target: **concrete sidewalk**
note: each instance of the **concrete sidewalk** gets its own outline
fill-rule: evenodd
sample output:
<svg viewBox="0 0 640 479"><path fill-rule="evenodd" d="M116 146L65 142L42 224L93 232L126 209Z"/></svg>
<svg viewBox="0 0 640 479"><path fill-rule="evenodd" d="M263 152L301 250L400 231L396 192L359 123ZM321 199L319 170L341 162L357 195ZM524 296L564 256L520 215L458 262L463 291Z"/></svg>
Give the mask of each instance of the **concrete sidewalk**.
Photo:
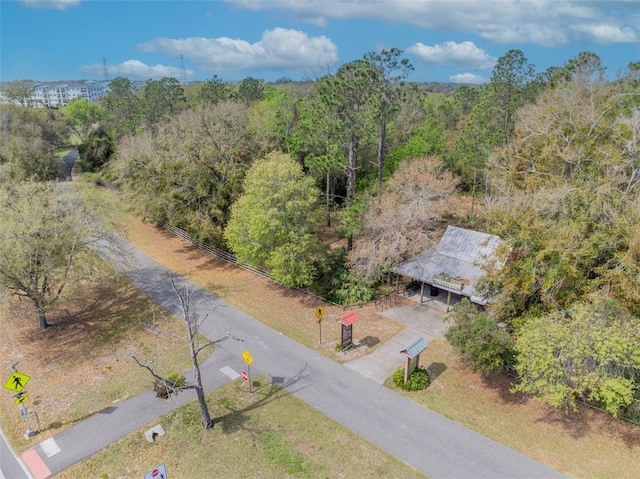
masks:
<svg viewBox="0 0 640 479"><path fill-rule="evenodd" d="M249 349L254 361L251 366L252 374L269 378L289 392L371 443L433 479L444 478L548 478L563 477L558 472L437 414L382 386L348 367L343 366L273 330L197 287L192 298L196 314L203 315L216 309L201 331L209 338L226 337L202 366L207 392L231 380L244 366L242 352ZM157 418L195 397L189 390L171 401L157 399L151 390L134 397L114 405L37 445L25 453L35 463L42 462L49 474L33 475L38 479L45 479L88 457L122 437L140 429L154 426ZM181 279L136 249L132 251L136 262L124 270L132 283L170 311L176 313L175 297L170 284L170 278ZM412 333L411 329L389 349L403 348ZM212 469L210 478L217 474Z"/></svg>
<svg viewBox="0 0 640 479"><path fill-rule="evenodd" d="M449 324L444 321L445 314L441 304L436 302L429 302L421 305L417 303L414 305L402 304L381 312L384 316L407 325L405 329L368 355L346 363L345 366L382 385L395 370L404 365L406 356L401 353L411 342L418 338L423 337L427 343L434 338L444 338L444 333Z"/></svg>

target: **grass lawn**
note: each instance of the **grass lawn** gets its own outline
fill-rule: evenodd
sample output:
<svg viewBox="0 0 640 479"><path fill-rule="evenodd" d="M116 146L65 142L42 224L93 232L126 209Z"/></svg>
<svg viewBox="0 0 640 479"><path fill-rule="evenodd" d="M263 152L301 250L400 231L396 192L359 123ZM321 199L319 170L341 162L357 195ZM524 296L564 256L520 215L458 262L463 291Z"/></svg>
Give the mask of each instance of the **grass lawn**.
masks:
<svg viewBox="0 0 640 479"><path fill-rule="evenodd" d="M543 405L534 399L508 392L514 383L509 377L496 374L487 375L474 373L462 362L454 349L443 340L432 340L427 349L420 357L420 362L429 372L432 382L426 390L415 392L406 392L396 387L390 379L385 382L386 386L427 407L490 438L575 478L595 478L628 479L640 477L640 427L616 420L601 412L583 406L578 413L566 413L561 410Z"/></svg>
<svg viewBox="0 0 640 479"><path fill-rule="evenodd" d="M198 405L195 401L148 425L162 424L165 436L158 436L155 443L146 442L144 428L122 439L83 462L55 476L60 479L91 478L114 479L142 478L146 472L161 464L165 464L168 477L173 479L188 478L276 478L293 477L316 478L424 478L425 476L368 443L264 378L252 378L254 386L252 395L242 380L237 380L207 395L207 400L215 424L213 429L207 431L201 426Z"/></svg>
<svg viewBox="0 0 640 479"><path fill-rule="evenodd" d="M69 147L64 147L54 150L54 155L59 158L63 158L65 156L75 148L74 146L67 146Z"/></svg>

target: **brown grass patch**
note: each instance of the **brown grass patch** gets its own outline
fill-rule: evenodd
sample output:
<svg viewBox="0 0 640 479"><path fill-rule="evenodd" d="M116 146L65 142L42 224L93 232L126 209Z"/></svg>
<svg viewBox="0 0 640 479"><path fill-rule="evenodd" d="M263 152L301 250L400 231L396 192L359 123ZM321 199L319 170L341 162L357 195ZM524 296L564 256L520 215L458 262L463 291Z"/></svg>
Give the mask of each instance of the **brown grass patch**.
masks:
<svg viewBox="0 0 640 479"><path fill-rule="evenodd" d="M318 299L299 290L291 290L215 257L167 231L141 222L132 217L129 223L129 241L159 262L179 274L188 276L193 283L211 292L233 306L297 341L342 363L370 353L381 344L401 331L406 326L380 315L373 304L354 309L361 320L354 325L354 343L365 337L377 338L379 342L369 341L370 346L359 347L344 353L337 352L333 349L340 338L341 326L335 320L345 313L341 308L327 304ZM319 330L314 313L319 305L325 308L325 320L322 325L322 344L319 344Z"/></svg>
<svg viewBox="0 0 640 479"><path fill-rule="evenodd" d="M509 390L513 385L513 379L501 374L482 374L472 372L449 344L442 340L432 340L427 349L421 356L421 363L429 372L433 382L426 390L410 393L397 389L390 380L387 386L437 412L482 434L573 477L580 478L640 478L640 427L614 419L604 413L584 406L576 413L567 413L562 410L545 405L534 398L521 393L513 394Z"/></svg>
<svg viewBox="0 0 640 479"><path fill-rule="evenodd" d="M20 360L16 370L31 377L25 389L29 398L25 404L30 411L38 416L41 433L36 437L40 441L101 410L151 387L152 379L147 372L134 364L129 355L133 352L147 361L163 352L157 363L158 370L165 374L185 371L190 365L188 349L182 344L146 332L141 319L149 318L157 306L143 294L125 282L113 277L98 284L86 284L78 297L61 299L55 311L48 315L49 328L43 331L39 330L36 318L28 301L11 298L0 311L0 363L8 378L10 374L9 364ZM28 447L31 443L23 438L26 426L17 409L10 391L5 390L0 406L3 429L18 450ZM33 415L29 425L36 430L37 422ZM180 332L180 323L175 318L173 328Z"/></svg>

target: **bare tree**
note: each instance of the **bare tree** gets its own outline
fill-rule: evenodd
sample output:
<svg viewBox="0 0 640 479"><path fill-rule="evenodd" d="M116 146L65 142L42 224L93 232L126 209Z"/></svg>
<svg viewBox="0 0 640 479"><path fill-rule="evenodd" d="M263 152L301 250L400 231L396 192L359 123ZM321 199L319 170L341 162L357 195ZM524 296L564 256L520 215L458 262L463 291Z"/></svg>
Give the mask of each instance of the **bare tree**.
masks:
<svg viewBox="0 0 640 479"><path fill-rule="evenodd" d="M187 279L181 287L172 279L171 284L176 296L181 319L185 327L185 334L183 335L159 328L155 315L147 329L151 333L175 338L188 344L193 368L194 384L189 384L174 377L165 378L157 373L153 367L153 360L147 363L140 361L135 354L131 354L132 359L141 367L146 368L156 380L156 384L160 386L168 394L176 393L188 389L195 389L200 408L202 424L205 429L213 428L214 423L210 416L203 388L198 355L213 345L227 337L223 336L213 340L202 341L202 335L198 333L204 323L217 308L217 306L203 316L199 317L193 304L193 297L194 289Z"/></svg>
<svg viewBox="0 0 640 479"><path fill-rule="evenodd" d="M457 182L453 175L445 170L441 160L433 157L405 161L397 169L380 197L369 199L367 206L362 215L362 228L356 239L353 250L349 254L349 262L353 269L368 278L378 278L392 266L422 251L432 243L436 227L442 219L443 205L455 191Z"/></svg>

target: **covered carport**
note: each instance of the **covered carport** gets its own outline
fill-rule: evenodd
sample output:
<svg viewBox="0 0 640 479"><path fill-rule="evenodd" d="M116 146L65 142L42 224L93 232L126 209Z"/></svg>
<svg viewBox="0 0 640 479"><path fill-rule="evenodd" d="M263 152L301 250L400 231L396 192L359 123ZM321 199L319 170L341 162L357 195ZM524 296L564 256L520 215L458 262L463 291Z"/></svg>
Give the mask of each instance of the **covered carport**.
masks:
<svg viewBox="0 0 640 479"><path fill-rule="evenodd" d="M485 264L497 262L497 251L504 242L497 236L453 226L448 226L440 241L437 245L410 259L391 268L390 271L396 275L396 293L400 293L400 277L409 278L411 283L404 289L407 296L411 296L419 291L421 305L425 295L425 285L430 286L430 295L435 296L441 290L448 293L447 306L448 311L452 294L468 298L471 302L482 305L487 304L487 299L476 291L477 281L486 274Z"/></svg>

